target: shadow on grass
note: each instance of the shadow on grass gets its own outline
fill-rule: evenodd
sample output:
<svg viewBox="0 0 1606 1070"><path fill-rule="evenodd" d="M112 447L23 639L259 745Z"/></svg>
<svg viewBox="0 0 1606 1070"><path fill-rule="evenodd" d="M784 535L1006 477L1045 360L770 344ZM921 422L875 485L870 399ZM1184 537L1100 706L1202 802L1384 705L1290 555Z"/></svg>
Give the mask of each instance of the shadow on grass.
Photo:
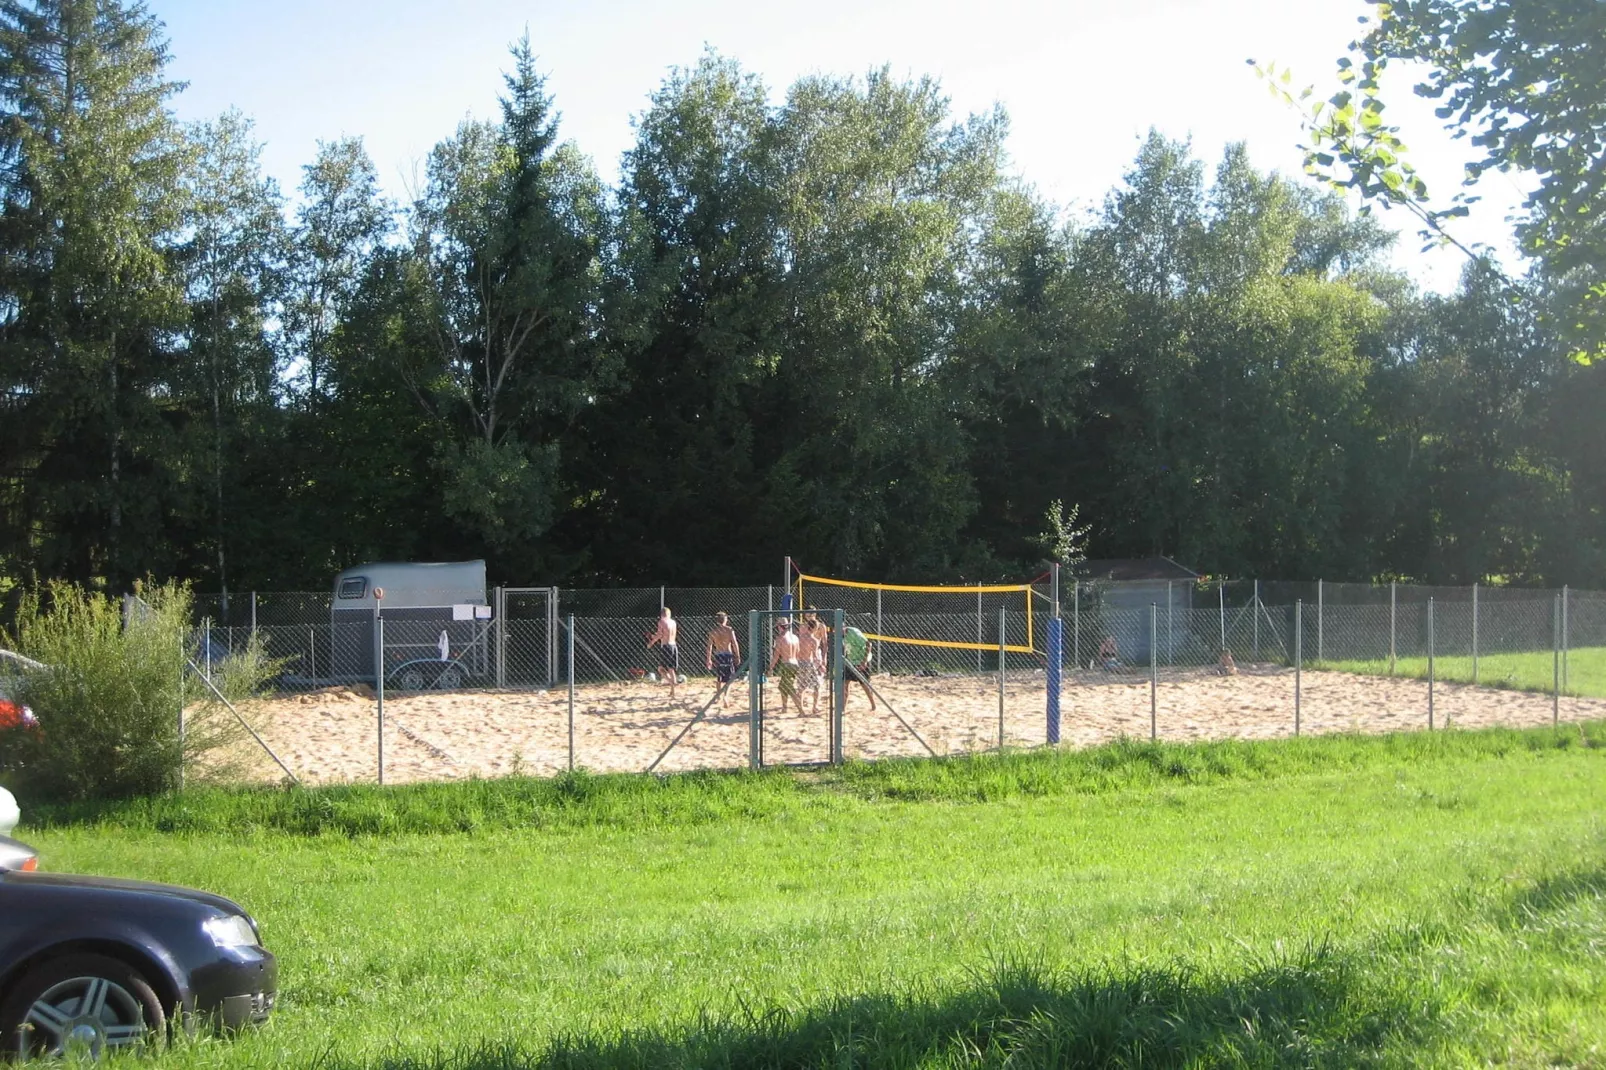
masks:
<svg viewBox="0 0 1606 1070"><path fill-rule="evenodd" d="M1363 972L1341 956L1321 948L1229 978L1213 979L1175 970L1146 967L1068 975L1022 965L1005 965L957 991L871 995L837 999L815 1008L751 1010L731 1020L706 1016L682 1028L641 1030L613 1036L567 1035L538 1051L513 1041L415 1053L391 1052L374 1061L322 1060L324 1067L393 1070L567 1070L707 1068L993 1068L1262 1066L1349 1066L1372 1061L1388 1043L1407 1047L1436 1027L1434 1007Z"/></svg>
<svg viewBox="0 0 1606 1070"><path fill-rule="evenodd" d="M1510 919L1519 924L1529 919L1553 914L1566 909L1579 900L1593 900L1606 898L1606 866L1596 866L1543 877L1531 888L1516 896L1508 909Z"/></svg>

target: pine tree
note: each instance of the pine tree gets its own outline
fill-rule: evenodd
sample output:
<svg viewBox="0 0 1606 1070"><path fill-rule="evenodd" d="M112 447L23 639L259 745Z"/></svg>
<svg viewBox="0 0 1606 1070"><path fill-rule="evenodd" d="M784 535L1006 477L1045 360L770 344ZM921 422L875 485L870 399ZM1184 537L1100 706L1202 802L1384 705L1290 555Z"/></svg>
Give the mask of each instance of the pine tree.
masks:
<svg viewBox="0 0 1606 1070"><path fill-rule="evenodd" d="M170 264L170 249L182 216L178 178L189 150L165 103L180 87L164 77L167 55L159 24L142 5L108 0L0 0L0 313L4 342L0 378L7 400L3 482L4 552L46 575L123 582L142 569L161 566L147 551L137 562L130 548L158 545L169 482L162 469L169 436L160 412L168 339L182 320L182 291Z"/></svg>

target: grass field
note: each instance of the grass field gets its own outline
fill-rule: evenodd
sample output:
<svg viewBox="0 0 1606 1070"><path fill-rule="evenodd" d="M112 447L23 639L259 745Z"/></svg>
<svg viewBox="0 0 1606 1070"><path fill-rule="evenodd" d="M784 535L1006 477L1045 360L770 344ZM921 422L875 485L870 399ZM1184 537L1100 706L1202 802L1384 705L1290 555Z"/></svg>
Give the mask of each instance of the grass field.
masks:
<svg viewBox="0 0 1606 1070"><path fill-rule="evenodd" d="M1481 655L1478 662L1477 682L1482 686L1548 692L1554 688L1555 669L1553 652L1541 652ZM1589 647L1568 651L1566 659L1563 693L1577 696L1606 698L1606 647ZM1468 657L1436 657L1434 668L1436 679L1470 684L1474 680L1472 658ZM1388 660L1328 662L1320 668L1372 675L1388 675ZM1428 658L1397 658L1394 675L1424 679L1428 676Z"/></svg>
<svg viewBox="0 0 1606 1070"><path fill-rule="evenodd" d="M1606 1065L1606 723L1550 730L1426 733L1181 746L1120 743L1098 749L860 765L820 772L491 781L388 789L204 792L128 804L38 811L26 833L49 867L184 882L234 895L255 912L282 965L282 1008L270 1027L232 1043L202 1041L168 1053L160 1066L607 1067L865 1067Z"/></svg>

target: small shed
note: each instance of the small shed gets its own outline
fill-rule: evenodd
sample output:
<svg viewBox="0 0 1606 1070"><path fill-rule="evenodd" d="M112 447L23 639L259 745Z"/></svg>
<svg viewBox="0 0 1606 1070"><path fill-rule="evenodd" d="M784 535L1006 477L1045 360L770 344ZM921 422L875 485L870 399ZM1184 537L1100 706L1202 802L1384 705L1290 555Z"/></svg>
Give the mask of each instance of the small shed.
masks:
<svg viewBox="0 0 1606 1070"><path fill-rule="evenodd" d="M1149 606L1156 606L1158 617L1156 629L1160 660L1169 662L1185 641L1178 628L1186 629L1187 611L1192 609L1195 589L1202 576L1165 556L1136 559L1087 560L1079 583L1108 624L1107 631L1115 636L1123 659L1134 664L1149 660Z"/></svg>
<svg viewBox="0 0 1606 1070"><path fill-rule="evenodd" d="M483 674L488 670L491 609L487 596L484 560L457 562L419 563L368 563L339 572L333 588L331 675L335 678L373 680L376 622L383 616L385 628L385 662L387 675L406 660L440 657L444 645L448 659L459 659L467 674Z"/></svg>

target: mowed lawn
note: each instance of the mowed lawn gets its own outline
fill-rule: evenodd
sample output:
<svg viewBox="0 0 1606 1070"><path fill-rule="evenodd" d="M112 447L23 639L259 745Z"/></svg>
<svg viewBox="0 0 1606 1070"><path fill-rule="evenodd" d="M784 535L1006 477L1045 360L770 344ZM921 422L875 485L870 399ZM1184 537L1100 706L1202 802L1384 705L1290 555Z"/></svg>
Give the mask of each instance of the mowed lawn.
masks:
<svg viewBox="0 0 1606 1070"><path fill-rule="evenodd" d="M25 832L49 868L187 883L235 896L255 913L282 966L282 1005L270 1027L235 1041L186 1045L161 1057L162 1066L679 1066L1452 1065L1602 1065L1606 1051L1606 723L1541 730L1176 746L1122 743L1090 751L851 766L840 772L487 783L304 793L201 794L85 814L55 814Z"/></svg>
<svg viewBox="0 0 1606 1070"><path fill-rule="evenodd" d="M1479 656L1476 678L1481 686L1548 692L1555 686L1557 665L1553 651L1522 653L1492 653ZM1586 697L1606 697L1606 647L1587 647L1568 651L1562 665L1564 694ZM1433 669L1436 679L1469 684L1475 680L1471 656L1435 658ZM1388 660L1328 662L1323 668L1372 675L1389 675ZM1428 658L1397 658L1394 675L1426 679L1429 673Z"/></svg>

